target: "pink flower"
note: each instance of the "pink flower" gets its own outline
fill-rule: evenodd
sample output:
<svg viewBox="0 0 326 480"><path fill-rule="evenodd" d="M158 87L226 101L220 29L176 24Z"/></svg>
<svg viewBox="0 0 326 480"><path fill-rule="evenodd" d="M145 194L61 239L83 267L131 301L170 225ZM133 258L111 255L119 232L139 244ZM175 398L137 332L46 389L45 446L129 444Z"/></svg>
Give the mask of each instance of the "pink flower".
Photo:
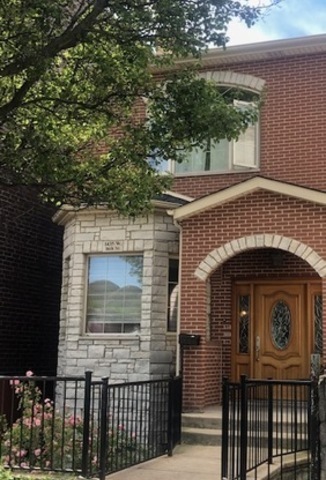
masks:
<svg viewBox="0 0 326 480"><path fill-rule="evenodd" d="M73 426L77 425L81 423L81 418L79 416L73 417L75 416L71 415L68 420L68 424L72 426Z"/></svg>
<svg viewBox="0 0 326 480"><path fill-rule="evenodd" d="M34 454L37 458L38 457L41 455L41 449L39 448L34 450Z"/></svg>
<svg viewBox="0 0 326 480"><path fill-rule="evenodd" d="M41 426L41 419L37 418L34 418L34 426Z"/></svg>
<svg viewBox="0 0 326 480"><path fill-rule="evenodd" d="M30 377L34 375L34 373L30 370L26 371L26 374L24 374L28 377Z"/></svg>
<svg viewBox="0 0 326 480"><path fill-rule="evenodd" d="M20 467L24 468L28 468L28 464L25 462L21 462L20 465Z"/></svg>
<svg viewBox="0 0 326 480"><path fill-rule="evenodd" d="M50 404L51 405L52 404L51 399L47 398L44 400L44 404L47 404L45 405Z"/></svg>
<svg viewBox="0 0 326 480"><path fill-rule="evenodd" d="M118 430L122 431L126 430L125 429L124 425L119 425L118 428Z"/></svg>
<svg viewBox="0 0 326 480"><path fill-rule="evenodd" d="M42 411L42 406L38 404L37 404L33 406L33 411L34 415L35 415Z"/></svg>
<svg viewBox="0 0 326 480"><path fill-rule="evenodd" d="M20 385L20 381L17 379L13 379L15 380L10 380L10 382L9 382L11 386L16 386Z"/></svg>
<svg viewBox="0 0 326 480"><path fill-rule="evenodd" d="M23 457L26 456L27 452L27 451L23 449L22 448L18 454L19 457Z"/></svg>

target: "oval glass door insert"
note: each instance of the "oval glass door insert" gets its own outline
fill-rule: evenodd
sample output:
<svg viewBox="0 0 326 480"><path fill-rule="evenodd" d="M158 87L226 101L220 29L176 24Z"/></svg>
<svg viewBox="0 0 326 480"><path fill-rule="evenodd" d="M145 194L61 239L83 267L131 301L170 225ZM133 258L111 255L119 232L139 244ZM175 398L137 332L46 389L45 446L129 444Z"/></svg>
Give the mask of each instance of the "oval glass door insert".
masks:
<svg viewBox="0 0 326 480"><path fill-rule="evenodd" d="M271 333L272 341L275 347L280 350L284 350L287 348L290 341L291 327L291 313L289 308L287 304L283 300L279 300L273 307L271 317Z"/></svg>

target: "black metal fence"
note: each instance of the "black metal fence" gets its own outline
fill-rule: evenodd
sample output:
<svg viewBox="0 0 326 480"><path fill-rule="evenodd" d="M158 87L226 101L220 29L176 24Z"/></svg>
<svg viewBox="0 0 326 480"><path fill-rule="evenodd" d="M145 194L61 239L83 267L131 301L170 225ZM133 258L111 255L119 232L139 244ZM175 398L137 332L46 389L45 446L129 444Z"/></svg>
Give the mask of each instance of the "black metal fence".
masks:
<svg viewBox="0 0 326 480"><path fill-rule="evenodd" d="M240 383L231 383L224 379L223 386L222 447L222 478L229 480L246 480L249 471L252 478L259 478L264 470L264 478L269 479L277 472L277 478L300 478L308 478L312 480L319 480L320 470L318 403L318 387L316 382L305 381L249 380L243 375Z"/></svg>
<svg viewBox="0 0 326 480"><path fill-rule="evenodd" d="M37 377L33 375L21 377L0 377L0 458L4 465L16 469L80 473L85 477L97 476L103 479L106 475L164 454L171 454L175 445L181 441L181 413L182 379L178 377L172 379L116 384L110 385L106 377L100 381L93 381L91 372L86 372L85 376L67 377Z"/></svg>

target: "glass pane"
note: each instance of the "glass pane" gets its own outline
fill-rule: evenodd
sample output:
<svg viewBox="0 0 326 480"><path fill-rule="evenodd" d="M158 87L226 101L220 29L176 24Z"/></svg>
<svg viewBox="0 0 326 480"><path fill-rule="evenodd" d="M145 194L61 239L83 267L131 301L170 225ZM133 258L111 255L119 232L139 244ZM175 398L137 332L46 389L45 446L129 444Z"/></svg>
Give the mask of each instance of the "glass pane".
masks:
<svg viewBox="0 0 326 480"><path fill-rule="evenodd" d="M250 299L250 295L240 295L238 299L238 316L239 332L238 345L239 353L243 353L248 354L249 352L249 329Z"/></svg>
<svg viewBox="0 0 326 480"><path fill-rule="evenodd" d="M217 143L211 143L210 160L210 171L227 171L230 167L229 163L230 149L230 143L225 139Z"/></svg>
<svg viewBox="0 0 326 480"><path fill-rule="evenodd" d="M168 311L167 326L167 330L171 332L176 332L177 330L178 303L178 294L179 290L178 283L178 277L179 261L176 259L169 259L169 267L168 290Z"/></svg>
<svg viewBox="0 0 326 480"><path fill-rule="evenodd" d="M233 161L235 166L246 167L256 167L256 126L249 126L246 131L239 136L238 141L234 142L234 159Z"/></svg>
<svg viewBox="0 0 326 480"><path fill-rule="evenodd" d="M201 148L197 147L187 153L185 160L180 164L176 164L175 173L199 172L210 171L228 171L230 167L229 157L230 159L230 143L226 140L222 140L218 143L214 143L209 140L206 148Z"/></svg>
<svg viewBox="0 0 326 480"><path fill-rule="evenodd" d="M143 258L140 256L130 256L108 255L106 256L95 256L89 258L88 300L87 303L87 331L93 333L114 333L128 331L129 332L139 328L141 315L142 278L143 264ZM126 323L134 325L126 329L122 326Z"/></svg>
<svg viewBox="0 0 326 480"><path fill-rule="evenodd" d="M283 350L287 348L290 340L291 328L291 315L290 310L288 306L284 300L279 300L274 306L272 310L271 321L271 331L272 341L275 347L280 350Z"/></svg>
<svg viewBox="0 0 326 480"><path fill-rule="evenodd" d="M322 354L323 348L323 342L322 319L322 295L319 294L314 296L314 318L315 332L314 353L321 354Z"/></svg>
<svg viewBox="0 0 326 480"><path fill-rule="evenodd" d="M207 147L206 149L197 147L186 153L186 156L182 163L176 163L175 169L176 173L200 172L205 170L205 164Z"/></svg>

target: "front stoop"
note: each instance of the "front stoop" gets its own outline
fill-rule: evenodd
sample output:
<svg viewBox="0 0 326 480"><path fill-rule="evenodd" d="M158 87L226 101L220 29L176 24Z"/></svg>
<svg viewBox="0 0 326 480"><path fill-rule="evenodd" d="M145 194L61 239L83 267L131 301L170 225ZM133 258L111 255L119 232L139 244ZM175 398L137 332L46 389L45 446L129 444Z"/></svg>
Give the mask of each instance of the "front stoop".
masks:
<svg viewBox="0 0 326 480"><path fill-rule="evenodd" d="M184 413L182 416L182 443L193 445L201 445L220 446L222 442L222 410L220 406L213 406L215 407L210 407L203 412L189 413Z"/></svg>

